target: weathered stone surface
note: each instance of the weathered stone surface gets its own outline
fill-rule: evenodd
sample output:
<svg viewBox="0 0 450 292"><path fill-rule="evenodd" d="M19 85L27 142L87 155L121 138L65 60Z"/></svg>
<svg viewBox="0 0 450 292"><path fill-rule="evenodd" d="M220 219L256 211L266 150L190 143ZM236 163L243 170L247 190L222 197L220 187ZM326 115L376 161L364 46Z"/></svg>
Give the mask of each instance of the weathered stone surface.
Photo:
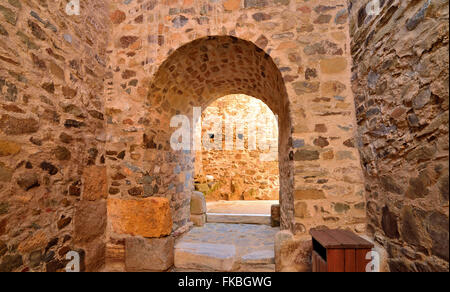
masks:
<svg viewBox="0 0 450 292"><path fill-rule="evenodd" d="M306 272L311 271L311 260L312 246L310 237L296 237L289 231L285 230L277 233L275 237L275 268L276 272Z"/></svg>
<svg viewBox="0 0 450 292"><path fill-rule="evenodd" d="M191 214L197 215L201 215L206 213L206 202L204 194L200 192L193 192L191 196Z"/></svg>
<svg viewBox="0 0 450 292"><path fill-rule="evenodd" d="M295 203L295 217L302 218L302 219L305 218L310 217L309 212L308 214L307 204L304 202L298 201L296 202Z"/></svg>
<svg viewBox="0 0 450 292"><path fill-rule="evenodd" d="M314 82L300 81L302 82L297 82L293 84L294 89L297 95L302 95L304 94L318 92L320 87L320 83L318 82Z"/></svg>
<svg viewBox="0 0 450 292"><path fill-rule="evenodd" d="M446 92L448 87L442 85L448 82L448 41L442 41L442 36L448 34L447 21L443 19L429 22L436 15L448 14L448 2L437 2L422 0L413 5L403 2L384 8L378 18L388 20L380 31L374 27L364 8L364 3L355 3L349 11L352 42L351 48L354 62L352 82L352 88L356 97L359 147L364 161L367 196L375 202L385 202L389 204L380 210L375 209L370 212L369 223L375 236L384 233L385 237L380 238L389 253L389 266L391 271L425 271L448 270L448 211L443 213L441 207L447 205L445 192L440 191L441 179L448 180L448 161L442 164L439 157L448 156L448 147L444 141L443 147L445 154L439 154L438 146L441 142L448 139L448 99L437 96ZM397 97L377 100L377 96L385 96L395 92L401 93ZM404 81L391 76L394 71L401 75L409 75ZM440 226L439 222L447 222L443 227L430 228L432 226ZM412 56L418 61L405 61ZM370 53L375 51L381 52L375 56ZM388 52L389 48L394 48L392 54ZM395 39L390 39L389 35L395 35ZM375 112L374 108L379 108L380 112Z"/></svg>
<svg viewBox="0 0 450 292"><path fill-rule="evenodd" d="M67 148L62 146L57 146L53 151L54 154L56 158L57 159L61 161L70 160L71 158L71 153Z"/></svg>
<svg viewBox="0 0 450 292"><path fill-rule="evenodd" d="M106 203L103 199L102 200L93 202L89 201L81 201L77 206L74 217L74 240L75 242L83 244L91 242L100 237L105 233L107 220L107 212Z"/></svg>
<svg viewBox="0 0 450 292"><path fill-rule="evenodd" d="M83 200L94 201L107 198L108 193L107 188L107 168L104 166L89 166L84 169L83 176L83 189L82 198Z"/></svg>
<svg viewBox="0 0 450 292"><path fill-rule="evenodd" d="M344 72L344 71L347 67L347 60L344 58L339 57L337 58L333 58L325 59L321 60L320 64L321 72L325 74L336 74Z"/></svg>
<svg viewBox="0 0 450 292"><path fill-rule="evenodd" d="M432 250L433 254L449 262L449 223L448 218L445 214L435 211L433 211L427 216L426 221L426 229L429 234L432 241Z"/></svg>
<svg viewBox="0 0 450 292"><path fill-rule="evenodd" d="M12 141L2 140L0 140L0 157L12 155L16 154L20 152L21 148L20 144L18 144Z"/></svg>
<svg viewBox="0 0 450 292"><path fill-rule="evenodd" d="M236 249L234 245L213 244L205 243L196 243L182 242L175 245L175 266L180 269L207 271L220 271L231 272L236 264Z"/></svg>
<svg viewBox="0 0 450 292"><path fill-rule="evenodd" d="M0 257L3 257L4 253L5 255L8 250L8 246L7 248L6 242L5 244L4 242L0 240Z"/></svg>
<svg viewBox="0 0 450 292"><path fill-rule="evenodd" d="M17 21L17 16L15 12L13 10L2 5L0 5L0 12L3 16L6 21L7 22L15 26Z"/></svg>
<svg viewBox="0 0 450 292"><path fill-rule="evenodd" d="M170 235L172 231L172 214L168 200L165 198L155 198L135 199L124 199L108 198L108 215L114 232L120 234L125 234L143 236L143 237L152 238Z"/></svg>
<svg viewBox="0 0 450 292"><path fill-rule="evenodd" d="M36 173L30 173L28 172L23 174L18 178L17 183L20 187L26 191L27 191L33 188L38 187L40 186L39 179Z"/></svg>
<svg viewBox="0 0 450 292"><path fill-rule="evenodd" d="M118 24L122 23L126 18L126 14L122 11L120 10L116 10L111 13L110 18L112 23L117 25Z"/></svg>
<svg viewBox="0 0 450 292"><path fill-rule="evenodd" d="M18 135L29 134L37 132L39 128L39 124L38 121L32 118L28 118L22 119L13 117L9 115L2 115L0 122L0 128L5 134L10 135Z"/></svg>
<svg viewBox="0 0 450 292"><path fill-rule="evenodd" d="M23 265L23 260L21 255L17 254L15 255L8 255L4 256L0 265L0 272L11 272L20 267Z"/></svg>
<svg viewBox="0 0 450 292"><path fill-rule="evenodd" d="M87 213L75 218L81 193L83 169L88 165L106 165L103 155L107 133L106 126L99 118L106 112L105 91L108 80L107 47L114 44L110 37L111 29L107 2L95 0L82 3L82 13L86 20L67 23L61 20L64 13L64 7L48 9L54 3L50 1L35 1L5 0L0 3L0 110L0 185L0 235L11 250L0 259L2 269L13 264L5 270L24 271L63 271L66 263L64 250L70 249L84 250L86 270L97 270L102 264L102 244L104 231L97 234L91 242L74 243L75 233L96 231L99 226L106 230L106 225L79 223L81 217L95 221L90 215L95 214L106 223L106 205L103 215L99 215L100 207L89 209ZM49 245L42 239L42 245L38 231L47 234ZM101 155L91 156L91 148L101 149ZM15 265L15 255L24 264ZM5 256L11 256L10 264L3 260ZM79 54L87 49L89 54ZM138 47L130 44L129 49Z"/></svg>
<svg viewBox="0 0 450 292"><path fill-rule="evenodd" d="M281 214L280 205L278 204L271 206L271 226L274 227L278 227L280 226Z"/></svg>
<svg viewBox="0 0 450 292"><path fill-rule="evenodd" d="M49 240L47 233L44 231L37 231L37 232L27 239L19 244L18 248L17 248L19 252L23 253L27 253L32 251L34 250L43 249L47 244Z"/></svg>
<svg viewBox="0 0 450 292"><path fill-rule="evenodd" d="M174 251L175 239L171 236L167 237L148 239L137 237L128 237L125 241L125 260L126 270L132 272L145 272L143 271L157 272L166 271L174 265Z"/></svg>
<svg viewBox="0 0 450 292"><path fill-rule="evenodd" d="M191 214L190 219L190 221L195 225L193 226L201 227L205 224L207 219L206 214L194 215L196 214Z"/></svg>
<svg viewBox="0 0 450 292"><path fill-rule="evenodd" d="M120 44L123 49L127 48L138 40L139 38L135 36L124 36L120 38Z"/></svg>
<svg viewBox="0 0 450 292"><path fill-rule="evenodd" d="M295 152L294 156L294 160L299 161L309 161L318 160L320 156L320 154L318 151L314 150L311 150L303 149Z"/></svg>
<svg viewBox="0 0 450 292"><path fill-rule="evenodd" d="M6 166L2 163L0 161L0 181L5 182L9 182L11 179L14 172L14 170Z"/></svg>
<svg viewBox="0 0 450 292"><path fill-rule="evenodd" d="M224 9L230 11L234 11L239 9L241 5L241 0L224 0L223 3Z"/></svg>
<svg viewBox="0 0 450 292"><path fill-rule="evenodd" d="M384 231L386 235L390 238L398 238L399 236L397 219L395 215L391 212L390 212L388 207L386 205L382 210L382 221L381 223Z"/></svg>
<svg viewBox="0 0 450 292"><path fill-rule="evenodd" d="M323 190L315 189L301 189L295 191L294 196L296 200L313 200L324 199L326 198L325 194Z"/></svg>

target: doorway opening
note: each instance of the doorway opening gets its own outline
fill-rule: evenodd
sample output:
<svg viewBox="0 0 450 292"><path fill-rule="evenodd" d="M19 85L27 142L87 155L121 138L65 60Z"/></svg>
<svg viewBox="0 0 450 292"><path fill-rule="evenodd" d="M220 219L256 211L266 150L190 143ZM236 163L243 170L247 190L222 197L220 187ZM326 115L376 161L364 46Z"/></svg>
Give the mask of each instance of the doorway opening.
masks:
<svg viewBox="0 0 450 292"><path fill-rule="evenodd" d="M150 170L162 179L151 181L158 184L153 196L163 196L169 200L172 208L173 230L182 230L192 222L191 213L193 198L199 198L199 211L192 214L202 223L205 215L202 198L195 191L196 163L204 159L196 159L198 143L198 119L204 110L218 100L226 96L239 94L258 99L270 109L272 113L278 116L278 149L274 150L278 158L279 184L279 206L280 228L273 228L265 224L242 224L208 223L201 227L194 228L176 240L174 257L176 270L253 271L258 268L264 271L274 271L274 237L277 230L293 230L295 220L294 215L294 182L291 111L286 88L280 71L270 56L251 42L230 36L211 36L195 40L177 49L161 64L152 81L147 101L150 120L144 138L146 149L144 160ZM223 146L225 137L232 137L231 142L238 142L241 134L222 137L224 129L218 126L220 130L205 134L202 143L214 148L216 144ZM230 181L227 198L245 199L247 189L242 184L242 191L236 191L237 186ZM248 168L246 173L237 176L257 177L257 170ZM253 194L254 198L270 198L270 192ZM219 178L218 174L212 174L212 181ZM230 172L228 167L223 167L223 173ZM271 219L269 214L264 220ZM212 197L210 192L205 197ZM207 216L209 221L213 217Z"/></svg>
<svg viewBox="0 0 450 292"><path fill-rule="evenodd" d="M195 154L194 184L195 190L204 194L207 204L207 214L208 222L221 223L247 223L270 224L271 205L279 204L279 188L278 137L278 118L265 103L258 99L244 94L234 94L225 96L214 101L202 112L202 118L196 126L202 138L202 146Z"/></svg>
<svg viewBox="0 0 450 292"><path fill-rule="evenodd" d="M178 139L178 133L185 133L193 128L196 108L205 109L216 100L227 95L242 94L257 98L267 105L274 114L278 115L278 141L280 222L282 229L294 230L294 181L292 147L292 128L290 106L284 81L279 70L271 57L253 43L230 36L211 36L195 40L175 50L160 66L151 83L147 103L150 118L143 138L145 146L144 166L161 179L152 181L153 196L167 197L171 203L174 231L190 223L190 201L194 190L195 160L196 151L184 147L184 141L188 146L196 139ZM174 117L178 118L176 123L172 123ZM173 144L182 145L174 148Z"/></svg>

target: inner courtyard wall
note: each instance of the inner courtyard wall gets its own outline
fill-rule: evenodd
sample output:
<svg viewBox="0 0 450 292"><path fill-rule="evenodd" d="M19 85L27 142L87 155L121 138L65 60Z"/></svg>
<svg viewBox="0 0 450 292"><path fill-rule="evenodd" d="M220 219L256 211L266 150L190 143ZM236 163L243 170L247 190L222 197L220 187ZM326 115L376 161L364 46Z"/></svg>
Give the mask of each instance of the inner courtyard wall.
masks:
<svg viewBox="0 0 450 292"><path fill-rule="evenodd" d="M203 145L201 150L196 150L195 163L195 189L204 193L207 201L234 200L279 200L278 129L278 120L268 106L258 99L244 95L231 95L220 98L207 107L202 114L202 124L198 126L202 139L207 139L207 144ZM220 129L216 129L216 123L220 123ZM209 149L209 147L222 147L219 149Z"/></svg>

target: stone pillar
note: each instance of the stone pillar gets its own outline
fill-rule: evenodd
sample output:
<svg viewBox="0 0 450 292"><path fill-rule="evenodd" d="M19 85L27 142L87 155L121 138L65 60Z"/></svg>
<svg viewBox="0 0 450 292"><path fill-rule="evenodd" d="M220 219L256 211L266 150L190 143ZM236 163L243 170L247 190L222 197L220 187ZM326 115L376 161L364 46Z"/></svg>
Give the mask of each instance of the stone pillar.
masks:
<svg viewBox="0 0 450 292"><path fill-rule="evenodd" d="M195 226L199 226L199 227L203 226L206 222L206 202L205 197L202 192L198 192L194 191L192 195L191 200L191 220L194 224Z"/></svg>

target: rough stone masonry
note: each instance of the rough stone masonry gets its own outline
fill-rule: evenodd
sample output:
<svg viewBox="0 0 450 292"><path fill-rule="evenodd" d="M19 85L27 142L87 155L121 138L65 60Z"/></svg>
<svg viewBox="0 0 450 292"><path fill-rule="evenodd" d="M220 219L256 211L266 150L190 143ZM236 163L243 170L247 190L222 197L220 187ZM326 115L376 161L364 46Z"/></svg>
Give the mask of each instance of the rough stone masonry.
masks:
<svg viewBox="0 0 450 292"><path fill-rule="evenodd" d="M195 152L175 151L170 148L170 118L178 114L190 115L194 106L205 108L217 99L230 94L244 94L260 99L279 117L279 189L282 237L293 241L281 253L292 261L285 270L304 270L308 263L308 231L312 228L346 228L361 234L368 233L388 251L390 271L413 271L448 270L448 0L383 1L380 15L367 15L364 8L368 1L317 0L81 0L80 16L65 14L66 0L1 0L0 5L0 271L65 271L68 251L78 251L82 260L81 271L168 270L173 262L173 239L190 229L190 198L194 188ZM141 224L140 211L157 213L161 223L153 227ZM156 257L154 267L142 261L136 254ZM135 206L128 214L126 206Z"/></svg>

